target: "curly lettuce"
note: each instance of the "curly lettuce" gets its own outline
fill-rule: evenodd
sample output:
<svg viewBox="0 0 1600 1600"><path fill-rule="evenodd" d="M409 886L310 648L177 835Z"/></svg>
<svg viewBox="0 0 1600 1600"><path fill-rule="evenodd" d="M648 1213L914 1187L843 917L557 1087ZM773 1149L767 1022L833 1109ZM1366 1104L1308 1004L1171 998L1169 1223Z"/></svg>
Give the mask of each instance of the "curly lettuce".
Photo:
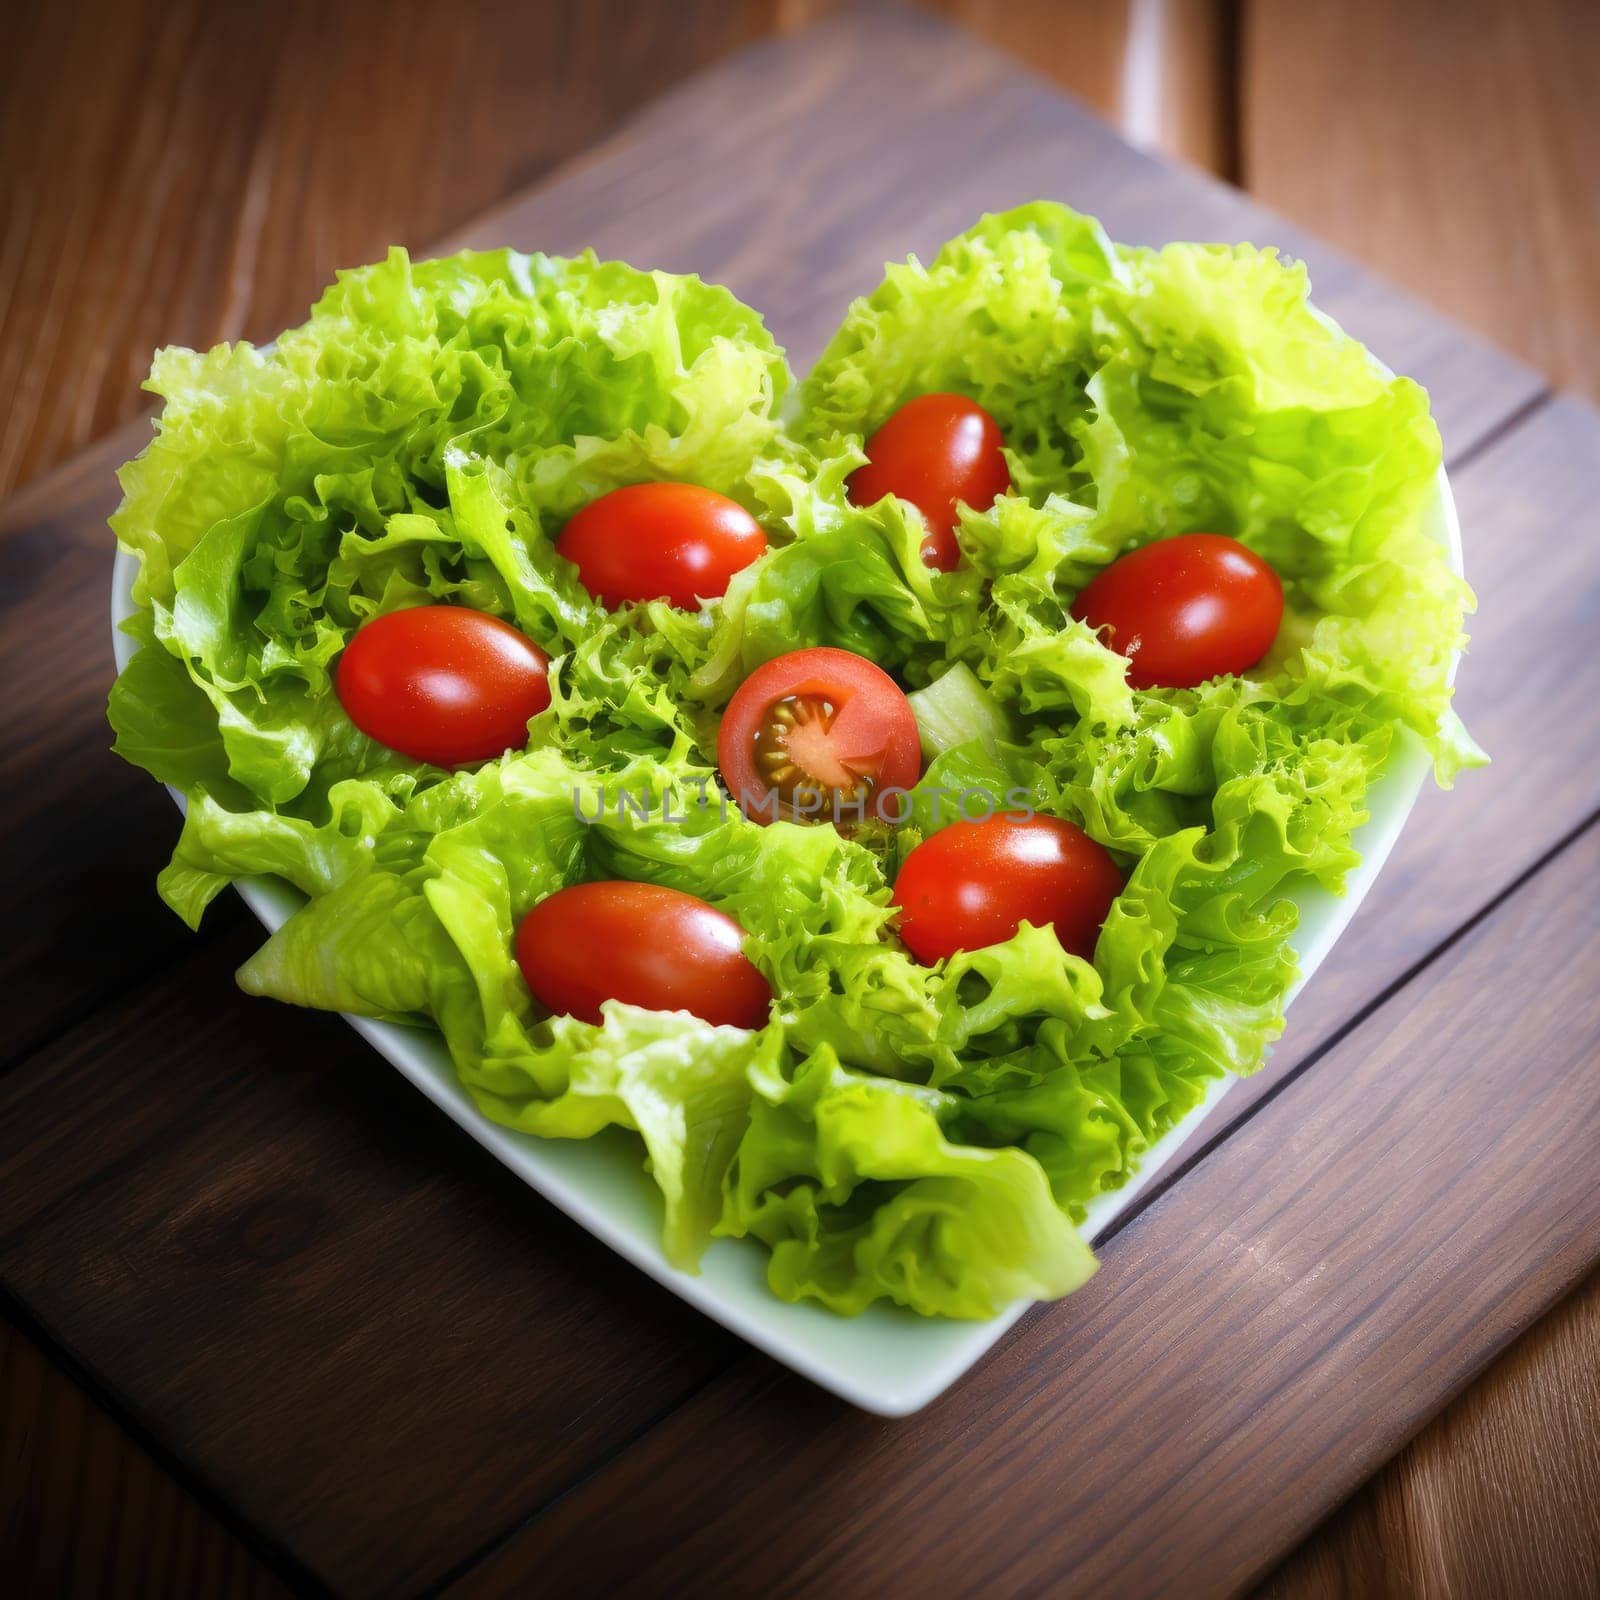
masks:
<svg viewBox="0 0 1600 1600"><path fill-rule="evenodd" d="M192 925L230 881L271 873L306 899L239 972L250 994L435 1027L484 1115L546 1138L634 1132L662 1197L664 1251L687 1269L714 1236L758 1240L775 1294L854 1314L883 1299L932 1316L979 1317L1074 1289L1095 1267L1077 1225L1225 1075L1253 1071L1278 1033L1295 975L1296 893L1342 888L1371 786L1401 739L1426 743L1442 783L1481 758L1450 712L1449 672L1469 595L1421 523L1440 461L1423 391L1386 371L1310 306L1304 269L1249 247L1121 248L1068 208L1042 203L983 220L924 265L909 259L855 305L799 390L759 317L720 287L613 263L494 252L412 264L402 251L341 279L274 347L161 352L149 384L165 401L154 440L124 471L116 535L140 559L134 653L110 699L118 752L187 796L186 824L159 890ZM911 690L927 761L901 826L755 825L726 802L714 763L718 711L754 666L818 643L869 656ZM545 1014L526 988L512 951L520 918L558 888L603 877L668 884L734 916L775 997L767 1024L747 1031L609 1002L599 1024ZM550 653L552 700L519 749L469 771L431 769L373 744L344 717L331 678L341 649L371 617L423 602L469 605L513 622ZM1068 817L1113 852L1128 877L1089 961L1064 949L1047 926L925 968L897 940L890 886L908 851L976 805ZM1237 536L1275 565L1289 597L1285 628L1259 668L1188 690L1134 690L1121 659L1070 614L1078 590L1130 546L1200 527ZM654 602L603 611L555 544L567 517L613 486L659 478L690 480L734 497L762 522L770 550L696 613ZM957 571L924 565L920 514L892 496L858 507L847 490L869 434L911 396L949 389L976 398L1001 425L1014 488L989 508L961 510Z"/></svg>

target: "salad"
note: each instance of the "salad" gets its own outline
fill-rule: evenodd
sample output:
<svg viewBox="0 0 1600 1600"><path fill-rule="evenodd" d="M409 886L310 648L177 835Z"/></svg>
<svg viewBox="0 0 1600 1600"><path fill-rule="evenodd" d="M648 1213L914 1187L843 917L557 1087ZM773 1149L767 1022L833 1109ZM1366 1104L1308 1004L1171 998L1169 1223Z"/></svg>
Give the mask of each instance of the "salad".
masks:
<svg viewBox="0 0 1600 1600"><path fill-rule="evenodd" d="M1426 397L1310 308L1304 269L1253 247L1119 248L1092 219L1044 202L983 219L924 264L892 263L799 385L759 316L720 286L625 264L498 251L350 270L273 347L158 352L148 386L165 400L153 441L123 472L116 536L138 559L134 654L110 696L117 751L187 796L186 822L159 892L190 925L234 878L276 874L306 899L238 973L249 994L435 1027L485 1117L548 1138L632 1129L663 1199L666 1254L690 1268L713 1236L752 1236L768 1249L771 1290L851 1314L882 1298L930 1315L977 1317L1075 1289L1095 1268L1076 1224L1221 1077L1260 1065L1296 972L1294 889L1342 886L1369 786L1400 739L1424 741L1441 784L1481 757L1450 711L1449 666L1470 596L1419 524L1441 464Z"/></svg>

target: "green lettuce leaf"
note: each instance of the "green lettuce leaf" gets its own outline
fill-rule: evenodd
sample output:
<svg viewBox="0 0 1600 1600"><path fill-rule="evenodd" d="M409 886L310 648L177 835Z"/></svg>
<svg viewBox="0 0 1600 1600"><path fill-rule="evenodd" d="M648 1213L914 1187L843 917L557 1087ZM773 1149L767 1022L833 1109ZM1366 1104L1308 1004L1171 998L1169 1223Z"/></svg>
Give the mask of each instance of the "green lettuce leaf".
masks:
<svg viewBox="0 0 1600 1600"><path fill-rule="evenodd" d="M934 1316L991 1317L1018 1298L1056 1298L1080 1286L1096 1269L1094 1257L1053 1199L1041 1166L1021 1150L954 1143L941 1130L942 1095L843 1069L826 1046L786 1077L771 1067L750 1072L756 1091L750 1122L728 1174L727 1201L717 1232L759 1237L773 1251L768 1281L782 1298L811 1298L839 1313L855 1314L880 1297Z"/></svg>
<svg viewBox="0 0 1600 1600"><path fill-rule="evenodd" d="M112 527L141 563L135 596L148 608L153 635L210 702L229 780L264 805L321 817L332 785L356 775L412 786L416 769L370 743L349 723L332 691L331 666L357 625L398 606L460 602L516 622L556 657L597 643L614 624L584 593L553 542L567 516L607 488L654 477L689 478L765 511L757 486L794 454L774 416L789 379L783 358L755 315L716 285L584 258L568 261L501 251L414 264L398 249L383 264L342 275L302 327L283 335L269 353L238 347L159 353L148 385L165 399L154 440L122 473L125 495ZM702 666L710 648L710 627L678 638L684 676ZM111 706L125 749L147 749L122 722L139 711L125 692ZM182 722L195 723L199 703L187 696Z"/></svg>
<svg viewBox="0 0 1600 1600"><path fill-rule="evenodd" d="M667 1257L689 1268L713 1235L759 1240L774 1293L852 1315L883 1299L927 1315L988 1317L1018 1298L1067 1294L1095 1268L1077 1225L1225 1075L1255 1070L1278 1033L1295 975L1296 894L1343 889L1371 788L1400 739L1424 742L1442 783L1482 758L1450 712L1449 669L1470 597L1425 527L1440 451L1422 390L1389 374L1310 306L1304 269L1246 245L1124 249L1066 207L1039 204L991 217L858 300L799 391L759 318L720 287L613 263L494 252L412 264L403 253L345 275L275 347L160 352L149 384L166 402L150 447L125 469L116 534L140 559L135 653L110 698L118 752L185 793L188 817L160 892L192 925L228 882L273 874L306 900L239 972L249 993L437 1028L474 1103L495 1122L546 1138L631 1131L662 1196ZM756 825L728 803L715 766L719 710L754 666L819 643L869 656L910 690L927 762L898 826ZM543 1014L514 960L515 929L533 905L570 883L609 878L668 884L727 911L776 996L770 1022L754 1032L609 1003L599 1025ZM469 771L423 767L371 743L346 719L332 685L338 656L361 624L394 608L446 602L507 618L550 652L552 699L519 748ZM891 886L906 855L937 829L1002 808L1063 816L1109 849L1127 877L1089 961L1065 950L1048 926L925 968L898 942ZM1122 659L1070 613L1077 592L1129 547L1200 528L1238 536L1281 573L1289 609L1274 649L1252 672L1184 690L1134 690ZM613 486L664 477L708 485L752 510L771 548L700 611L595 605L556 545L567 517ZM855 506L847 488L869 434L912 395L944 389L975 397L1000 423L1014 487L989 507L960 509L956 572L923 564L921 514L895 497Z"/></svg>

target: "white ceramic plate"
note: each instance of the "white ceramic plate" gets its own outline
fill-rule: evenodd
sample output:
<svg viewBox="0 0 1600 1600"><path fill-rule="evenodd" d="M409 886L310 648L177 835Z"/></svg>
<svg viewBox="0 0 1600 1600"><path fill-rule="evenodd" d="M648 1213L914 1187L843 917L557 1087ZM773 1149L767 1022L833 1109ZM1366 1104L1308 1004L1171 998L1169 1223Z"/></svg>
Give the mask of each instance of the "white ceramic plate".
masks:
<svg viewBox="0 0 1600 1600"><path fill-rule="evenodd" d="M538 1192L666 1287L771 1356L859 1407L887 1416L903 1416L927 1404L977 1361L1028 1308L1022 1301L988 1323L932 1320L881 1304L850 1320L809 1305L784 1303L765 1287L766 1250L751 1240L714 1240L697 1276L675 1269L662 1256L660 1195L642 1169L642 1149L632 1136L616 1132L583 1142L542 1140L501 1128L480 1114L458 1082L441 1039L427 1031L350 1016L345 1019L422 1092ZM1416 740L1406 739L1370 795L1370 819L1355 837L1363 859L1341 899L1313 887L1299 895L1300 919L1301 986L1316 970L1356 911L1392 848L1428 771L1428 758ZM1234 1080L1215 1082L1203 1103L1148 1152L1137 1175L1120 1190L1103 1195L1090 1206L1085 1234L1096 1240L1185 1143ZM238 890L267 929L279 928L300 902L298 893L276 878L241 881ZM132 641L116 627L133 612L134 558L119 550L113 574L112 617L118 671L132 654ZM1459 525L1448 481L1441 470L1427 517L1431 535L1448 548L1454 569L1462 570Z"/></svg>

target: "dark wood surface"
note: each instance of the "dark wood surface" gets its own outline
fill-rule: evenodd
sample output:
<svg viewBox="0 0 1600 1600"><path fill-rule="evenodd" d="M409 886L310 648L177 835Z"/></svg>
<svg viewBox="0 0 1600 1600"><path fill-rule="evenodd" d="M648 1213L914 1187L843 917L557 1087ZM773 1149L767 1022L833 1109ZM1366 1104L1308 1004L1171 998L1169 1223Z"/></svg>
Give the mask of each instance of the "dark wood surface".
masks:
<svg viewBox="0 0 1600 1600"><path fill-rule="evenodd" d="M185 1595L213 1600L281 1600L289 1591L235 1536L144 1451L130 1444L122 1426L78 1386L63 1381L57 1364L10 1323L0 1322L0 1417L4 1418L7 1450L0 1457L0 1569L9 1596L114 1596L158 1600Z"/></svg>
<svg viewBox="0 0 1600 1600"><path fill-rule="evenodd" d="M1138 1560L1197 1563L1216 1582L1255 1574L1377 1463L1600 1251L1568 1160L1593 1105L1557 1067L1586 1024L1578 995L1556 997L1557 972L1582 956L1570 887L1593 864L1569 838L1588 818L1594 668L1539 649L1562 615L1583 627L1597 582L1573 526L1593 525L1600 426L1582 406L1545 403L1534 376L1204 179L1147 162L1008 62L930 24L873 17L756 49L657 106L562 179L467 230L475 241L604 250L724 278L765 309L801 364L887 255L929 247L982 209L1041 193L1071 196L1125 237L1250 236L1292 244L1313 262L1322 304L1433 389L1458 476L1474 578L1505 606L1486 608L1462 700L1502 765L1423 809L1368 909L1300 1004L1274 1070L1305 1069L1114 1242L1092 1295L1032 1316L974 1381L911 1424L868 1423L789 1380L614 1260L433 1114L336 1022L245 1002L227 976L254 936L235 906L191 943L155 902L149 881L177 826L160 791L103 754L106 465L126 439L26 493L5 515L10 625L0 631L17 823L31 875L12 895L32 934L3 954L18 1057L0 1088L0 1271L33 1317L290 1570L354 1592L410 1590L460 1570L534 1516L482 1579L528 1571L564 1536L625 1551L687 1532L670 1514L619 1535L600 1490L661 1472L682 1491L682 1450L778 1475L795 1506L835 1492L781 1468L791 1455L851 1481L855 1456L878 1463L848 1526L871 1526L895 1505L937 1534L960 1504L961 1460L1011 1452L1049 1481L1071 1464L1077 1515L1144 1530ZM807 1513L811 1550L770 1542L738 1580L855 1575L849 1550ZM1544 1053L1512 1007L1486 1015L1486 966L1517 956L1552 995ZM1163 1531L1124 1513L1131 1453L1147 1487L1183 1504ZM1527 1163L1535 1104L1572 1134L1550 1160ZM1154 1381L1203 1357L1222 1362L1215 1397ZM1464 1118L1487 1108L1523 1119L1488 1156ZM765 1517L769 1490L744 1482L718 1518ZM1012 1580L1022 1572L971 1527L971 1559ZM51 848L73 817L97 821L70 861ZM1233 1522L1203 1490L1227 1462ZM1402 1287L1423 1271L1449 1294L1446 1307ZM1384 1096L1440 1114L1402 1129ZM1130 1320L1152 1329L1143 1365L1126 1337ZM1022 1489L1017 1527L1052 1504ZM1480 1071L1459 1095L1451 1072L1466 1056ZM1107 1428L1130 1416L1142 1453ZM1039 1539L1060 1574L1077 1559ZM73 651L40 652L39 637L71 639Z"/></svg>
<svg viewBox="0 0 1600 1600"><path fill-rule="evenodd" d="M462 1579L461 1595L724 1592L878 1594L1023 1595L1066 1580L1077 1593L1226 1593L1240 1588L1396 1449L1527 1320L1578 1280L1600 1250L1600 1191L1591 1180L1600 1127L1600 995L1592 981L1600 955L1600 834L1590 832L1484 919L1114 1239L1098 1277L1066 1301L1031 1313L962 1387L904 1425L862 1415L748 1356ZM1514 1077L1503 1050L1483 1047L1505 1027L1507 993L1538 987L1550 1002L1520 1021Z"/></svg>
<svg viewBox="0 0 1600 1600"><path fill-rule="evenodd" d="M11 1073L0 1088L0 1147L12 1154L0 1185L0 1266L11 1289L171 1447L288 1556L346 1592L410 1591L435 1578L528 1509L551 1498L730 1361L736 1341L604 1250L443 1119L338 1019L280 1009L265 1017L230 982L260 931L241 926L205 945L124 1006L106 1007L54 1043L47 1064Z"/></svg>

